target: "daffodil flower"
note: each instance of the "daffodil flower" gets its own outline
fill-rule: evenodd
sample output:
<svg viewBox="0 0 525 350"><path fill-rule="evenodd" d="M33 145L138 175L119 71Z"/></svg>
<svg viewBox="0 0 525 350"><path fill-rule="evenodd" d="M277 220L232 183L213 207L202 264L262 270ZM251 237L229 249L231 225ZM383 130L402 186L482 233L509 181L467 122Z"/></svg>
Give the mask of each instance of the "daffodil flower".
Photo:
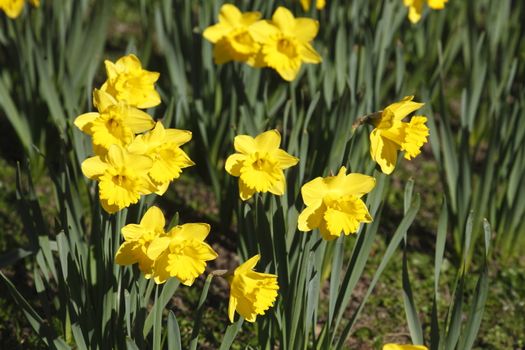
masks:
<svg viewBox="0 0 525 350"><path fill-rule="evenodd" d="M228 315L231 322L234 322L234 315L236 310L247 322L255 322L257 315L263 315L274 303L277 297L279 287L277 281L277 276L273 274L261 273L253 271L260 258L260 255L255 255L235 269L235 271L227 278L230 284L230 295L228 311Z"/></svg>
<svg viewBox="0 0 525 350"><path fill-rule="evenodd" d="M187 223L189 224L179 225L174 227L164 236L158 237L151 242L148 249L147 254L150 259L154 260L152 277L157 284L165 283L167 279L173 277L178 278L183 285L191 286L196 278L204 272L206 266L206 262L217 258L217 253L204 241L210 231L210 225L203 223Z"/></svg>
<svg viewBox="0 0 525 350"><path fill-rule="evenodd" d="M383 350L427 350L429 349L425 346L421 345L405 345L397 344L389 343L391 344L386 344L383 346Z"/></svg>
<svg viewBox="0 0 525 350"><path fill-rule="evenodd" d="M155 185L150 182L148 174L153 164L152 160L149 156L132 154L120 146L116 145L112 145L106 154L89 158L84 161L81 166L84 176L99 181L99 197L103 208L109 213L114 213L132 204L137 203L141 195L145 195L156 191Z"/></svg>
<svg viewBox="0 0 525 350"><path fill-rule="evenodd" d="M157 206L150 207L142 218L139 224L129 224L120 229L125 240L120 247L116 254L115 262L120 265L130 265L138 263L140 269L148 279L151 277L153 264L154 261L147 256L147 251L150 244L154 239L164 234L165 219L161 210Z"/></svg>
<svg viewBox="0 0 525 350"><path fill-rule="evenodd" d="M423 10L424 3L427 2L429 7L433 9L439 10L444 9L445 5L449 0L403 0L404 4L409 10L409 16L408 14L409 20L413 23L418 23L421 17Z"/></svg>
<svg viewBox="0 0 525 350"><path fill-rule="evenodd" d="M297 164L299 159L290 155L285 151L279 148L281 140L280 133L276 130L271 130L263 133L254 138L247 135L239 135L234 138L234 148L238 152L228 157L225 164L225 168L228 173L239 178L239 192L242 200L247 200L252 197L255 192L269 192L278 195L283 195L286 187L286 182L283 170Z"/></svg>
<svg viewBox="0 0 525 350"><path fill-rule="evenodd" d="M157 122L153 130L147 133L137 136L127 149L131 152L138 154L144 154L149 156L153 159L153 164L149 172L149 176L159 189L156 193L162 195L167 189L170 182L175 179L179 178L183 168L195 165L188 156L180 147L191 139L192 135L190 131L174 129L165 129L161 122Z"/></svg>
<svg viewBox="0 0 525 350"><path fill-rule="evenodd" d="M295 18L289 10L283 7L279 7L274 13L271 21L261 21L257 22L250 27L250 32L255 40L262 44L262 59L267 66L275 69L283 79L290 81L294 80L300 70L302 63L309 63L316 64L322 62L321 58L310 42L316 37L319 29L319 25L318 21L308 18Z"/></svg>
<svg viewBox="0 0 525 350"><path fill-rule="evenodd" d="M261 62L256 59L260 49L260 45L254 40L249 31L249 27L260 19L261 15L259 12L249 12L243 13L235 6L231 4L225 4L221 6L219 17L219 22L205 29L203 33L203 37L215 45L213 51L215 63L221 64L233 61L245 62L252 66L260 66Z"/></svg>
<svg viewBox="0 0 525 350"><path fill-rule="evenodd" d="M104 61L107 75L107 81L102 85L101 90L106 92L114 97L118 101L124 101L131 106L139 108L149 108L160 104L161 100L159 94L155 89L154 84L159 78L159 73L148 71L142 68L140 60L134 55L130 54L119 59L114 63L108 60Z"/></svg>
<svg viewBox="0 0 525 350"><path fill-rule="evenodd" d="M309 11L311 6L311 3L315 1L316 6L317 10L321 10L325 8L326 4L326 1L324 0L300 0L301 5L304 11Z"/></svg>
<svg viewBox="0 0 525 350"><path fill-rule="evenodd" d="M322 237L327 240L332 240L338 238L343 232L346 236L357 231L361 223L370 223L372 219L365 204L361 198L365 194L371 191L375 185L375 178L363 174L353 173L346 175L346 168L342 167L336 176L318 177L302 186L301 193L306 207L300 214L298 220L298 229L301 231L308 231L319 228Z"/></svg>
<svg viewBox="0 0 525 350"><path fill-rule="evenodd" d="M13 19L18 17L22 11L23 9L25 4L25 0L0 0L0 10L4 11L7 16Z"/></svg>
<svg viewBox="0 0 525 350"><path fill-rule="evenodd" d="M135 134L150 130L155 124L151 116L144 112L130 105L123 101L118 102L114 97L104 91L95 89L93 94L94 100L94 105L99 111L82 114L75 119L74 124L85 133L91 136L95 152L98 154L105 153L111 145L115 144L124 147L128 145L134 140Z"/></svg>
<svg viewBox="0 0 525 350"><path fill-rule="evenodd" d="M429 134L429 128L425 125L427 118L423 116L413 116L409 122L403 122L404 118L424 105L423 103L412 102L413 96L408 96L401 100L386 107L382 112L379 118L372 121L375 127L370 135L371 148L370 149L372 159L378 163L383 173L390 174L394 170L397 160L397 152L401 150L406 152L404 157L409 160L418 155L422 146L427 142L427 138Z"/></svg>

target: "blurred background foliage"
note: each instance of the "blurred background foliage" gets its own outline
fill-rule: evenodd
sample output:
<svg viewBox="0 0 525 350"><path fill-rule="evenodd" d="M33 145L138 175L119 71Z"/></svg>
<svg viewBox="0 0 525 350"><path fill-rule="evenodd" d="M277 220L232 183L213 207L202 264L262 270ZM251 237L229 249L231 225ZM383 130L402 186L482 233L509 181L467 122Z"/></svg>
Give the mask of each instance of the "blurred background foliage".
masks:
<svg viewBox="0 0 525 350"><path fill-rule="evenodd" d="M148 69L162 72L158 86L164 103L149 112L168 126L193 131L189 153L195 164L160 202L168 215L179 215L185 221L196 218L213 223L217 232L215 244L227 254L238 251L245 258L250 251L242 236L243 218L237 213L256 211L256 207L238 204L237 183L223 170L225 157L231 153L233 137L241 132L254 135L273 127L282 131L284 148L302 160L296 169L289 170L287 195L280 201L261 204L287 208L286 223L301 210L300 186L309 179L334 172L344 163L354 172L373 173L375 168L369 157L366 125L352 132L352 124L358 117L379 110L403 96L412 95L426 104L422 111L429 119L430 141L419 158L411 162L401 161L392 178L379 175L383 190L376 196L377 224L347 241L345 249L327 246L325 260L320 256L319 272L330 271L339 249L347 260L354 245L370 244L360 276L344 316L362 314L352 327L351 348L378 348L383 342L436 337L435 320L445 320L440 331L450 329L457 312L465 318L469 315L468 300L481 300L476 284L491 283L476 349L517 349L525 346L525 262L523 258L525 199L525 124L520 122L525 110L525 48L522 18L525 8L523 1L451 0L443 11L427 11L418 25L411 24L401 0L332 0L323 11L303 12L298 1L254 0L234 1L243 10L258 10L268 19L277 5L292 8L295 15L318 18L321 29L313 44L323 57L323 64L305 66L294 83L285 83L270 69L257 70L235 63L218 66L213 63L212 46L200 36L204 28L215 22L222 1L196 0L93 0L43 1L39 9L28 8L16 21L0 16L0 122L3 126L0 209L0 268L27 300L36 300L35 313L47 315L44 339L53 342L58 335L68 344L78 337L65 320L72 316L60 300L60 284L69 280L52 266L65 262L49 254L68 254L65 247L72 247L73 255L93 249L83 236L99 223L89 221L87 212L99 210L90 195L91 184L81 174L78 164L90 154L90 141L71 125L76 116L91 109L91 90L103 81L103 59L114 59L128 52L136 53ZM12 306L7 287L0 294L1 309L0 348L46 348L22 316L23 310ZM192 323L186 323L199 299L198 288L178 290L176 298L166 301L176 310L183 344L193 340ZM212 310L208 299L201 327L208 330L200 341L204 348L216 348L220 344L226 320L223 314ZM404 241L393 234L412 202L405 187L421 194L421 207ZM395 236L403 248L392 252L381 276L374 282L377 269ZM255 330L245 324L235 344L256 345L250 334ZM227 295L212 286L209 296L225 309ZM73 261L114 269L110 264L79 259ZM327 286L317 286L322 300L332 295ZM128 221L139 217L142 207L128 212ZM462 339L451 348L463 349L470 340ZM228 258L217 262L218 267L232 267ZM455 312L453 306L465 297L466 304ZM374 239L359 241L372 231ZM408 289L413 291L413 301L406 297ZM99 342L107 336L101 328ZM446 335L443 344L455 341ZM18 214L14 212L13 203L18 202ZM485 217L492 227L482 226ZM145 284L136 290L147 293ZM405 294L405 307L398 304ZM486 272L484 259L491 261ZM320 310L321 316L332 311ZM116 220L126 221L126 214Z"/></svg>

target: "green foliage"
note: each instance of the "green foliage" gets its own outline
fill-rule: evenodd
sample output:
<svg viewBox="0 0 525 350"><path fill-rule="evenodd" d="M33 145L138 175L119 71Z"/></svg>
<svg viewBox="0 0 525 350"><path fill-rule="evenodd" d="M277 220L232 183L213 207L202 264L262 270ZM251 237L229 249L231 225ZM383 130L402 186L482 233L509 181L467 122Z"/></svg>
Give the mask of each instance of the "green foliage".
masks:
<svg viewBox="0 0 525 350"><path fill-rule="evenodd" d="M142 0L116 1L116 15L111 1L42 1L42 6L14 21L0 18L0 111L12 128L34 171L21 165L17 173L17 200L26 238L22 245L0 256L0 267L31 257L38 308L1 272L0 279L46 347L89 349L198 348L206 328L204 316L209 292L218 278L210 274L197 295L191 320L182 319L169 305L180 284L173 279L161 286L143 278L137 268L119 267L113 260L120 243L120 229L127 223L136 223L155 200L153 195L111 217L100 209L94 185L82 177L79 165L91 152L89 140L70 125L74 117L90 109L92 86L100 86L96 75L103 60L113 15L140 27L136 38L115 34L110 39L140 56L144 65L161 71L160 90L165 106L149 110L167 126L193 131L190 155L197 165L190 175L209 183L218 207L220 226L237 232L237 249L242 261L261 252L260 269L279 275L280 296L274 308L256 322L257 336L252 339L262 349L344 349L381 276L403 242L401 286L408 327L413 343L428 343L431 349L471 349L476 342L489 289L487 262L494 255L510 265L523 244L524 185L521 179L525 174L525 128L519 120L524 107L521 15L525 5L520 2L479 0L449 2L445 10L428 12L417 26L408 23L402 1L329 1L325 10L303 14L298 2L254 0L239 2L241 10L259 10L268 19L277 6L286 5L302 16L310 15L320 20L320 32L314 44L324 59L321 65L306 65L293 83L284 83L274 71L233 63L220 66L213 62L212 46L200 34L215 21L222 2L205 0ZM368 126L353 127L355 121L410 93L425 101L431 131L430 142L447 204L433 219L438 225L435 247L433 302L422 309L430 312L430 332L424 330L409 273L408 229L419 218L420 196L414 193L414 180L407 181L404 196L396 196L399 216L393 220L383 204L395 182L377 171L369 155ZM355 237L343 237L331 242L323 241L317 231L305 233L297 231L297 218L303 206L299 188L310 179L336 172L343 165L353 171L376 176L377 186L366 198L374 222L361 227ZM282 147L302 161L287 172L287 188L285 196L256 195L250 202L240 202L236 182L224 170L224 159L233 152L232 141L236 134L256 134L275 127L282 132ZM443 315L440 280L449 231L458 272L453 284L450 306ZM49 225L31 179L43 171L52 179L57 213L54 225ZM224 334L215 347L229 350L245 322L242 318L230 325L224 325ZM385 224L394 231L381 258L372 257L374 243ZM371 260L377 264L365 291L350 309L350 303L360 281L365 277ZM411 175L419 182L417 170Z"/></svg>

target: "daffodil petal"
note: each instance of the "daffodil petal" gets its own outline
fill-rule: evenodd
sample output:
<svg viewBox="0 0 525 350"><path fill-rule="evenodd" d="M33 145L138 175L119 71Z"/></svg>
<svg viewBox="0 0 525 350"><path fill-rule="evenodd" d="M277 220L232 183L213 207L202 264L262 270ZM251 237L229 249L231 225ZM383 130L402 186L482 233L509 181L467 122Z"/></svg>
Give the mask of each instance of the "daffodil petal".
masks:
<svg viewBox="0 0 525 350"><path fill-rule="evenodd" d="M98 156L94 156L83 161L81 167L83 174L87 177L91 179L96 179L103 174L108 169L108 164L102 161L102 159Z"/></svg>
<svg viewBox="0 0 525 350"><path fill-rule="evenodd" d="M135 251L138 247L140 249L138 243L132 241L130 242L123 242L119 248L115 256L115 263L122 265L131 265L137 263L137 260L136 256Z"/></svg>
<svg viewBox="0 0 525 350"><path fill-rule="evenodd" d="M302 42L309 42L313 40L317 36L319 28L319 22L315 20L308 18L296 18L295 21L294 35Z"/></svg>
<svg viewBox="0 0 525 350"><path fill-rule="evenodd" d="M299 162L299 158L292 156L285 151L281 149L277 149L272 152L272 156L276 158L278 160L280 168L285 169L294 166Z"/></svg>
<svg viewBox="0 0 525 350"><path fill-rule="evenodd" d="M157 206L151 206L146 212L142 218L140 222L141 226L148 230L155 231L162 231L165 225L165 218L163 213Z"/></svg>
<svg viewBox="0 0 525 350"><path fill-rule="evenodd" d="M395 167L397 160L397 154L398 146L391 141L381 136L380 132L376 129L370 134L371 150L371 155L374 160L378 163L381 168L382 172L386 174L391 174Z"/></svg>
<svg viewBox="0 0 525 350"><path fill-rule="evenodd" d="M310 231L320 226L320 224L323 218L324 212L322 208L322 202L318 201L316 205L307 206L300 214L298 218L298 230L305 232Z"/></svg>
<svg viewBox="0 0 525 350"><path fill-rule="evenodd" d="M309 181L309 182L302 186L301 191L302 197L304 202L306 206L311 206L317 204L324 197L328 190L328 187L322 177L318 177L313 180Z"/></svg>
<svg viewBox="0 0 525 350"><path fill-rule="evenodd" d="M238 152L244 154L250 154L255 152L258 150L257 148L255 139L253 137L246 135L239 135L234 138L234 149Z"/></svg>
<svg viewBox="0 0 525 350"><path fill-rule="evenodd" d="M285 7L279 6L272 16L272 20L279 29L284 33L288 35L295 35L296 31L295 24L295 19L292 13L287 9Z"/></svg>
<svg viewBox="0 0 525 350"><path fill-rule="evenodd" d="M241 175L241 169L243 166L244 162L246 159L246 155L238 153L237 153L230 155L226 160L225 165L225 169L230 175L235 176L237 177Z"/></svg>
<svg viewBox="0 0 525 350"><path fill-rule="evenodd" d="M209 224L203 223L188 223L183 225L177 226L171 229L168 234L179 239L193 240L204 241L209 233L211 228Z"/></svg>
<svg viewBox="0 0 525 350"><path fill-rule="evenodd" d="M356 173L352 173L345 176L344 186L346 194L351 194L360 197L369 192L375 187L376 181L373 177L361 174Z"/></svg>
<svg viewBox="0 0 525 350"><path fill-rule="evenodd" d="M263 152L270 152L274 150L279 148L281 140L281 136L277 129L273 129L275 130L270 130L262 133L255 137L255 143L258 151Z"/></svg>
<svg viewBox="0 0 525 350"><path fill-rule="evenodd" d="M144 234L146 230L145 229L142 225L136 224L128 224L121 229L121 233L126 241L134 241L140 239Z"/></svg>
<svg viewBox="0 0 525 350"><path fill-rule="evenodd" d="M154 260L158 258L160 254L161 254L168 248L171 241L171 238L166 236L161 236L163 237L158 237L153 240L149 245L147 251L147 255L150 259Z"/></svg>
<svg viewBox="0 0 525 350"><path fill-rule="evenodd" d="M85 113L78 116L74 121L74 125L78 128L84 132L89 134L90 132L89 128L89 124L98 118L99 118L100 114L95 112L88 112L90 113Z"/></svg>

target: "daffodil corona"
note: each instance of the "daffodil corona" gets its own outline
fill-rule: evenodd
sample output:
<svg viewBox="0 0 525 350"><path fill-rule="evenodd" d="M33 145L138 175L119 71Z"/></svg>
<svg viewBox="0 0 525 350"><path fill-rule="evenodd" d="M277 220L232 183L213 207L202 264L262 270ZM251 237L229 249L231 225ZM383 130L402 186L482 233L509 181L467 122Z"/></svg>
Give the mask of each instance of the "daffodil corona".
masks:
<svg viewBox="0 0 525 350"><path fill-rule="evenodd" d="M277 297L279 287L277 281L277 276L273 274L261 273L253 271L260 258L260 255L256 255L237 267L233 273L227 277L230 284L230 295L228 311L228 315L231 322L234 321L235 310L249 322L255 322L257 315L263 315L274 303Z"/></svg>
<svg viewBox="0 0 525 350"><path fill-rule="evenodd" d="M361 223L370 223L372 219L365 204L361 198L365 194L371 191L375 185L375 178L361 174L353 173L346 175L346 168L342 167L336 176L319 177L303 185L301 192L306 207L299 216L298 221L298 228L302 231L308 231L318 228L323 238L327 240L337 239L343 232L346 236L357 231Z"/></svg>
<svg viewBox="0 0 525 350"><path fill-rule="evenodd" d="M120 247L116 254L115 262L120 265L129 265L138 263L140 269L148 279L151 277L153 264L154 261L147 256L147 251L151 242L155 239L165 234L164 230L165 220L163 213L158 207L154 206L147 210L139 224L129 224L123 227L121 232L125 240Z"/></svg>
<svg viewBox="0 0 525 350"><path fill-rule="evenodd" d="M271 130L263 133L254 138L247 135L239 135L234 138L234 148L238 153L229 156L225 164L225 168L228 173L239 178L239 192L242 200L247 200L252 197L255 192L269 192L278 195L284 195L286 182L283 170L297 164L299 159L290 155L286 152L279 148L281 140L280 133L276 130Z"/></svg>
<svg viewBox="0 0 525 350"><path fill-rule="evenodd" d="M394 170L397 160L397 152L401 150L405 152L404 157L409 160L420 154L420 149L427 141L429 130L426 124L427 118L424 116L413 116L409 122L404 122L403 119L416 110L422 107L425 104L412 101L413 96L408 96L401 100L388 106L383 110L378 118L371 120L375 127L370 135L371 148L370 149L372 159L378 163L383 173L390 174Z"/></svg>
<svg viewBox="0 0 525 350"><path fill-rule="evenodd" d="M160 284L165 282L172 277L178 278L183 285L191 286L196 278L204 272L207 261L213 260L217 257L217 253L204 241L210 231L210 225L203 223L187 223L189 224L179 225L174 227L165 235L155 238L150 244L147 252L147 256L154 261L152 277L156 283Z"/></svg>
<svg viewBox="0 0 525 350"><path fill-rule="evenodd" d="M316 64L322 62L321 58L310 42L316 37L319 29L319 25L318 21L308 18L295 18L289 10L283 7L279 7L274 13L271 21L260 21L254 24L250 28L250 32L256 41L260 42L262 46L262 59L267 66L275 69L283 79L290 81L294 80L300 70L302 63L309 63Z"/></svg>
<svg viewBox="0 0 525 350"><path fill-rule="evenodd" d="M159 72L151 72L143 69L140 61L135 55L131 54L119 59L114 63L106 59L105 63L107 77L107 81L102 85L101 90L106 92L114 97L118 101L124 101L131 106L139 108L148 108L156 106L161 102L159 94L155 89L154 84L159 78Z"/></svg>
<svg viewBox="0 0 525 350"><path fill-rule="evenodd" d="M444 9L445 5L449 0L403 0L404 4L410 10L408 15L409 19L412 23L416 23L420 21L425 1L431 9L439 10Z"/></svg>
<svg viewBox="0 0 525 350"><path fill-rule="evenodd" d="M204 38L214 44L214 59L217 64L222 64L231 61L236 61L245 62L252 66L258 66L257 57L261 46L252 38L249 29L251 25L260 19L261 15L259 12L249 12L243 13L235 6L231 4L225 4L221 6L219 17L219 22L205 29L203 33Z"/></svg>

